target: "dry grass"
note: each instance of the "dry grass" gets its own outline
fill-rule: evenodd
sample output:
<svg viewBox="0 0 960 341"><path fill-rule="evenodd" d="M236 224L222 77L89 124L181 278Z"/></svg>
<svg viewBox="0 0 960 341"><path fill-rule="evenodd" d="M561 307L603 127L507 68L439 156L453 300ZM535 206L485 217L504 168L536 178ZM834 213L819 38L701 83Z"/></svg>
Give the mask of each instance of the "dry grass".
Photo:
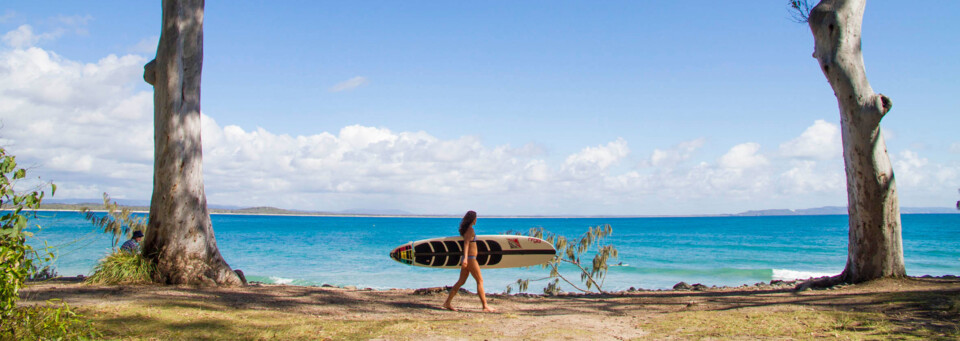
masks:
<svg viewBox="0 0 960 341"><path fill-rule="evenodd" d="M863 313L805 310L807 311L755 311L751 312L733 311L706 311L684 312L670 314L640 327L650 332L649 337L656 339L669 337L688 338L737 338L754 339L758 338L793 339L823 338L856 339L889 339L896 334L894 326L877 313Z"/></svg>
<svg viewBox="0 0 960 341"><path fill-rule="evenodd" d="M200 288L151 286L95 286L63 282L32 285L24 290L24 302L39 302L59 297L84 314L107 339L206 340L316 339L347 340L385 339L394 340L448 339L487 340L534 339L540 340L579 339L603 340L660 339L936 339L960 340L960 279L905 279L881 281L834 290L795 292L788 289L747 289L694 292L643 292L606 296L516 297L495 295L488 298L501 314L479 313L479 303L474 295L460 295L453 304L466 312L451 312L440 309L446 294L413 295L412 290L366 291L290 286L272 286L229 288Z"/></svg>
<svg viewBox="0 0 960 341"><path fill-rule="evenodd" d="M230 308L214 303L179 300L153 304L143 304L129 303L117 305L105 304L81 308L83 312L100 331L105 338L145 340L363 340L389 338L401 340L416 339L421 335L441 336L448 334L453 335L448 326L459 321L455 320L417 320L401 318L385 320L334 320L303 314L278 311Z"/></svg>

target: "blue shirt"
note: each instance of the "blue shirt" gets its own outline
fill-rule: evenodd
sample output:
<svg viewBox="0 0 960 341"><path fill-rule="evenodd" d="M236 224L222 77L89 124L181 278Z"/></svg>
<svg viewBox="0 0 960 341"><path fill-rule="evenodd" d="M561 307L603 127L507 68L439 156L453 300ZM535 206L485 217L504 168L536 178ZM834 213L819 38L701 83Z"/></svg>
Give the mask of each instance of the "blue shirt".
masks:
<svg viewBox="0 0 960 341"><path fill-rule="evenodd" d="M135 239L131 239L127 241L120 247L121 251L124 251L132 253L137 253L139 250L139 244Z"/></svg>

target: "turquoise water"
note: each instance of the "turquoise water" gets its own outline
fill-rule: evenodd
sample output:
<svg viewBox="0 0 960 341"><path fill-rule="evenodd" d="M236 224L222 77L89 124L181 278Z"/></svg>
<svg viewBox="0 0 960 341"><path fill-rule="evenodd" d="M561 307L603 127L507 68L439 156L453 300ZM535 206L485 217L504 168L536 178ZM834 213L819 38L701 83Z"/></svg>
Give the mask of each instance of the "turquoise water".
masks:
<svg viewBox="0 0 960 341"><path fill-rule="evenodd" d="M847 216L833 216L628 218L480 218L476 226L477 234L496 234L538 227L573 238L581 234L590 226L610 224L615 232L607 241L619 248L621 266L610 268L604 289L619 290L630 288L665 289L680 281L721 286L733 286L777 279L789 279L838 274L846 262ZM250 280L305 285L333 284L376 288L418 288L454 284L459 270L419 268L398 263L388 257L394 247L409 241L456 234L458 218L295 217L284 216L212 215L212 219L220 252L233 268L242 269ZM960 214L902 215L906 267L910 276L960 274ZM32 222L43 226L31 243L40 247L44 242L56 248L58 255L55 265L62 276L89 275L96 261L110 251L111 244L108 236L95 230L78 212L40 212ZM548 274L547 270L535 267L523 269L491 269L483 272L487 292L500 292L519 278L541 278ZM570 279L577 280L580 275L565 268ZM543 285L532 283L530 292L538 292ZM475 284L469 280L466 289L475 290Z"/></svg>

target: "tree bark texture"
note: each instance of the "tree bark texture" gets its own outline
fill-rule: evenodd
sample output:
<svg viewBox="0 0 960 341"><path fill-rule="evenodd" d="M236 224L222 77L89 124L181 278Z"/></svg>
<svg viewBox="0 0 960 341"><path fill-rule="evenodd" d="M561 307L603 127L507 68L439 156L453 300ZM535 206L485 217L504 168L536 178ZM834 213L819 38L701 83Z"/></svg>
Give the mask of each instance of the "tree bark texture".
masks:
<svg viewBox="0 0 960 341"><path fill-rule="evenodd" d="M217 247L203 188L200 103L201 74L203 55L203 24L204 0L163 0L162 5L162 29L156 59L145 65L144 80L154 86L155 117L155 148L154 185L148 227L143 244L143 254L157 265L156 279L159 283L206 285L240 285L239 279L222 257Z"/></svg>
<svg viewBox="0 0 960 341"><path fill-rule="evenodd" d="M815 50L813 55L833 89L839 105L848 197L849 231L848 260L840 279L845 282L856 283L884 277L902 277L906 275L903 258L900 215L894 176L880 128L880 120L891 110L891 100L884 95L874 93L866 77L861 48L861 30L866 0L822 0L809 14L809 24L815 39Z"/></svg>

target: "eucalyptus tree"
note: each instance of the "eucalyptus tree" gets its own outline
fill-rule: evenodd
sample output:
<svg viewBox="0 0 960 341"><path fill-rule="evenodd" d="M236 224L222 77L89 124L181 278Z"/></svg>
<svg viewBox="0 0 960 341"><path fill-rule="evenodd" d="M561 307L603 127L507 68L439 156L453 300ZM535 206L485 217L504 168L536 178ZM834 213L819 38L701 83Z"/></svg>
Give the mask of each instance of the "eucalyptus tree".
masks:
<svg viewBox="0 0 960 341"><path fill-rule="evenodd" d="M241 281L224 260L217 246L207 206L202 177L202 163L200 101L201 75L203 56L203 30L204 0L162 0L162 29L155 59L144 66L144 81L154 86L154 125L155 129L154 182L147 232L142 246L142 254L156 264L155 280L162 283L176 284L239 285Z"/></svg>
<svg viewBox="0 0 960 341"><path fill-rule="evenodd" d="M844 282L857 283L884 277L906 277L903 254L899 206L894 174L886 149L880 126L881 119L891 110L892 102L888 96L874 92L866 76L861 47L861 32L866 0L823 0L813 7L805 0L794 0L789 2L799 20L808 23L814 37L815 46L813 55L832 88L837 99L841 118L842 143L847 185L849 226L848 258L844 271L837 279Z"/></svg>

